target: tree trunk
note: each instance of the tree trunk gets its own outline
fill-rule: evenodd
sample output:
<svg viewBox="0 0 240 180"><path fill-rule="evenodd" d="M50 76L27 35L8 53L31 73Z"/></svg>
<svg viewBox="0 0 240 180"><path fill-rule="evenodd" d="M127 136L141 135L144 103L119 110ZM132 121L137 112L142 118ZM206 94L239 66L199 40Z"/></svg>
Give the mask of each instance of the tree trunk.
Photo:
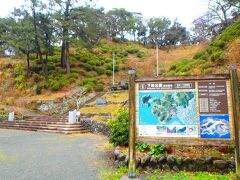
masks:
<svg viewBox="0 0 240 180"><path fill-rule="evenodd" d="M66 40L63 40L62 43L61 56L61 67L64 68L65 68L65 63L66 65L65 60L65 48L66 50L65 46L66 47L65 43L66 45Z"/></svg>
<svg viewBox="0 0 240 180"><path fill-rule="evenodd" d="M33 23L35 34L35 41L36 49L40 59L40 62L44 61L43 60L41 49L40 44L38 38L37 26L36 19L36 15L35 8L34 4L32 8L33 18Z"/></svg>
<svg viewBox="0 0 240 180"><path fill-rule="evenodd" d="M68 76L70 73L70 66L69 53L69 43L67 40L66 45L66 70Z"/></svg>
<svg viewBox="0 0 240 180"><path fill-rule="evenodd" d="M27 52L27 72L29 75L30 71L30 54L31 53Z"/></svg>

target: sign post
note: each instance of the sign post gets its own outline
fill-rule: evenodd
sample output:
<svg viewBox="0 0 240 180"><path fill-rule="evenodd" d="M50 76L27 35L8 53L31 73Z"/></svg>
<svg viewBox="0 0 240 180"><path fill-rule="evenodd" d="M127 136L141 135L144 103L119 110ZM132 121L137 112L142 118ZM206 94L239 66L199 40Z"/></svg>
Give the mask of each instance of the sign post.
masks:
<svg viewBox="0 0 240 180"><path fill-rule="evenodd" d="M235 156L236 172L238 177L240 178L240 150L239 133L240 125L239 120L240 116L239 113L240 109L239 104L239 99L238 82L237 67L235 66L231 66L229 67L231 79L232 101L233 103L233 108L234 124L235 142Z"/></svg>
<svg viewBox="0 0 240 180"><path fill-rule="evenodd" d="M136 123L136 115L135 96L135 76L136 72L134 70L130 70L128 71L129 77L129 114L130 118L129 125L129 170L128 177L131 178L136 178L136 160L135 149Z"/></svg>

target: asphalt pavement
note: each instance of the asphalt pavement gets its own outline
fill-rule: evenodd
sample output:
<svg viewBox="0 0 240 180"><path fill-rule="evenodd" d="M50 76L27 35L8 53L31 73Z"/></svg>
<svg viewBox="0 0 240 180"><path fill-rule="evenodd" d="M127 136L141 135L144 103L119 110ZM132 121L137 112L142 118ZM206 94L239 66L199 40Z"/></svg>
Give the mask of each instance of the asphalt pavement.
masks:
<svg viewBox="0 0 240 180"><path fill-rule="evenodd" d="M104 162L104 155L103 144L107 142L107 138L103 136L90 134L78 135L66 135L46 133L22 131L10 130L0 130L0 180L94 180L98 179L98 174Z"/></svg>

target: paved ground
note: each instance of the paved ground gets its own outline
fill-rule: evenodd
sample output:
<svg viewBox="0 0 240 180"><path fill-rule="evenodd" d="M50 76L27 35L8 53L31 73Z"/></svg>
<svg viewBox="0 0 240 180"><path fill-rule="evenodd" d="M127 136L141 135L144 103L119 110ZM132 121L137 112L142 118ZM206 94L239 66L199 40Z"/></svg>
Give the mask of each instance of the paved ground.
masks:
<svg viewBox="0 0 240 180"><path fill-rule="evenodd" d="M104 151L103 150L103 144L108 140L104 137L90 134L82 135L76 135L74 136L45 133L32 132L9 130L0 130L0 179L3 180L73 180L94 180L98 179L98 172L103 162Z"/></svg>

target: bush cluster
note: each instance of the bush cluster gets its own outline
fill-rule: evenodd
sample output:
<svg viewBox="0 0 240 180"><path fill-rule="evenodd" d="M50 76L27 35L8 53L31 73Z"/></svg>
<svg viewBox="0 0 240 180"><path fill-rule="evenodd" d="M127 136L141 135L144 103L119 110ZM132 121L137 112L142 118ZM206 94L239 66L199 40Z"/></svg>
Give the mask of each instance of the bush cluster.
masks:
<svg viewBox="0 0 240 180"><path fill-rule="evenodd" d="M128 108L124 107L123 107L118 110L116 118L110 121L108 125L110 130L110 134L109 139L110 143L114 144L115 146L122 145L127 146L129 141L129 115Z"/></svg>

